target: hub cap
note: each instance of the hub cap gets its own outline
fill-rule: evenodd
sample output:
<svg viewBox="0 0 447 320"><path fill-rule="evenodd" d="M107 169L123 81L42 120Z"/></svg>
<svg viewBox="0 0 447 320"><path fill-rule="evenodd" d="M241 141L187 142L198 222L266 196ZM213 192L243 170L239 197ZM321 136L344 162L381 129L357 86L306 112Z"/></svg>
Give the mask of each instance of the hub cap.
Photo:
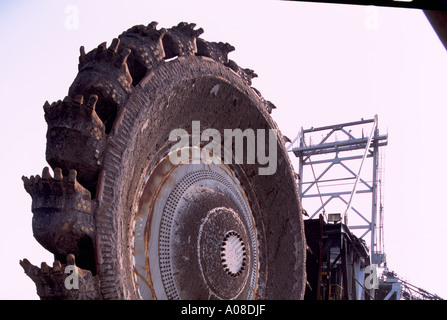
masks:
<svg viewBox="0 0 447 320"><path fill-rule="evenodd" d="M132 246L133 272L136 292L141 299L252 299L256 289L258 273L258 248L255 224L246 194L234 173L227 165L205 164L188 164L172 165L167 155L146 173L140 187L133 212L134 216Z"/></svg>

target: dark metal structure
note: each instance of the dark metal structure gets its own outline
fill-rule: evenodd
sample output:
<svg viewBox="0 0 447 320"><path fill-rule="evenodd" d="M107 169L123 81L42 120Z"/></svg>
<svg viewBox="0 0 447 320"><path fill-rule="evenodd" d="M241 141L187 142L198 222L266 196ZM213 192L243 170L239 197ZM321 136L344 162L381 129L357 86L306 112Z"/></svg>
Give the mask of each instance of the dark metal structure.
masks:
<svg viewBox="0 0 447 320"><path fill-rule="evenodd" d="M315 1L288 0L286 1L307 2L316 2L340 4L361 5L366 6L370 5L377 6L392 7L414 9L422 9L431 25L446 49L447 49L447 2L439 0L361 0L337 0Z"/></svg>
<svg viewBox="0 0 447 320"><path fill-rule="evenodd" d="M446 49L447 49L447 11L425 10L424 11L424 12L428 19L438 36L440 40L443 44Z"/></svg>
<svg viewBox="0 0 447 320"><path fill-rule="evenodd" d="M372 289L364 286L365 270L370 264L370 258L369 253L364 241L352 234L348 227L344 224L339 222L333 223L326 223L322 215L315 219L310 219L305 221L306 238L309 248L309 253L307 257L307 277L308 285L304 299L307 300L358 300L373 299L374 293Z"/></svg>
<svg viewBox="0 0 447 320"><path fill-rule="evenodd" d="M327 3L340 4L361 5L365 6L369 5L390 7L409 8L417 9L434 10L443 10L447 9L447 2L440 0L326 0L322 1L308 0L288 0L286 1L307 2L316 2Z"/></svg>

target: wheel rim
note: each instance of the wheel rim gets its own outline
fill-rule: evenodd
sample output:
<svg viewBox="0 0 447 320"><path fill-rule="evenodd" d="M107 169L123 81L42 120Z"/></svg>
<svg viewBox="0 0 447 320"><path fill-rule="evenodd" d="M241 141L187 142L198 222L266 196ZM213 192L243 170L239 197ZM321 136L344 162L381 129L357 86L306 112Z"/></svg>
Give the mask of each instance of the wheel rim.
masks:
<svg viewBox="0 0 447 320"><path fill-rule="evenodd" d="M143 299L252 299L256 290L258 278L258 245L256 227L247 196L235 174L229 166L223 164L185 163L174 165L169 159L169 153L165 152L163 157L154 164L149 165L143 177L135 200L131 251L134 283L137 296Z"/></svg>

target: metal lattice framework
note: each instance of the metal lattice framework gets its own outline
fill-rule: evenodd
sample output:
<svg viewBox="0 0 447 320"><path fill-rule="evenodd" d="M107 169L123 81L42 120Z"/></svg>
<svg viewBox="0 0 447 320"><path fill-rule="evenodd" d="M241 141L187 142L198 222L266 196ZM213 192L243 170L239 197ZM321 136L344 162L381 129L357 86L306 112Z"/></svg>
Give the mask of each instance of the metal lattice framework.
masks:
<svg viewBox="0 0 447 320"><path fill-rule="evenodd" d="M378 127L378 116L371 119L321 127L317 128L303 129L292 143L289 148L299 159L299 192L305 209L311 219L321 214L330 222L343 221L354 232L358 233L361 240L369 235L372 264L382 264L385 260L383 248L382 206L378 204L380 182L379 147L387 145L387 135L380 135ZM370 198L365 200L365 196Z"/></svg>

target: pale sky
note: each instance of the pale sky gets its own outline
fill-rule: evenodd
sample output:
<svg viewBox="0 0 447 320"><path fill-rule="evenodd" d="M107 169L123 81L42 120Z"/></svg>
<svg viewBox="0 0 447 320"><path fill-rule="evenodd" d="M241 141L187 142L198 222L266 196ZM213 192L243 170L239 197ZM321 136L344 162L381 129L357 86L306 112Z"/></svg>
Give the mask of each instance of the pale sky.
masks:
<svg viewBox="0 0 447 320"><path fill-rule="evenodd" d="M283 133L292 139L302 127L320 126L371 118L378 113L380 132L389 134L389 143L385 150L385 248L389 268L414 285L447 298L447 287L440 267L447 263L444 253L447 231L447 210L444 202L447 174L444 164L447 152L443 145L445 136L445 88L447 73L447 53L421 10L291 2L267 0L261 1L57 1L34 2L18 1L4 1L0 4L1 64L2 116L0 120L0 139L2 152L0 193L3 209L0 215L0 299L37 299L35 285L24 273L19 264L19 259L28 258L35 266L44 261L51 265L54 258L34 240L31 228L31 198L24 190L21 176L41 174L45 161L46 126L42 107L45 101L53 102L65 97L77 71L79 48L83 44L88 52L104 41L109 42L133 25L159 21L159 27L169 28L181 21L193 22L206 31L201 37L207 40L229 42L237 49L229 56L241 66L253 69L259 76L252 85L277 106L273 116ZM77 24L68 19L74 7L78 15ZM294 165L299 162L291 155Z"/></svg>

